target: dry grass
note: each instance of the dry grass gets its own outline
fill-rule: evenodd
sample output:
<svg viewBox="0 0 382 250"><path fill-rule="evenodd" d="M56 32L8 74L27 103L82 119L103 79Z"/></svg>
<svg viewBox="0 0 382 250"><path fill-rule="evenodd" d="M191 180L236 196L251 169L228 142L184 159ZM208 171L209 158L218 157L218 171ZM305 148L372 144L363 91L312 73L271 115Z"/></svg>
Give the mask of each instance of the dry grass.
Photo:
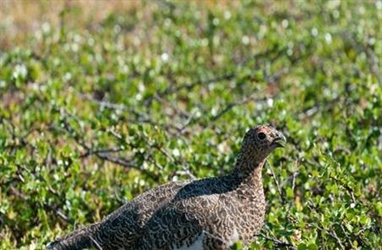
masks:
<svg viewBox="0 0 382 250"><path fill-rule="evenodd" d="M78 28L86 27L89 22L97 22L104 19L111 13L120 12L124 12L141 7L144 2L136 0L120 1L115 0L107 1L77 0L73 1L65 0L55 0L51 1L43 0L1 0L0 12L1 28L0 49L8 49L21 44L31 35L39 29L45 23L55 26L60 25L65 17L65 25L74 25Z"/></svg>
<svg viewBox="0 0 382 250"><path fill-rule="evenodd" d="M136 11L144 9L143 13L150 15L151 5L150 1L132 0L110 0L108 1L94 0L5 0L0 0L0 21L1 19L0 30L1 34L0 39L0 50L6 50L21 45L27 41L33 33L40 29L44 23L48 23L53 26L58 26L64 23L68 27L74 27L78 29L85 28L91 23L97 23L108 17L112 13L121 13L121 15L127 15ZM194 4L203 5L208 8L229 8L238 4L238 1L198 0L193 0Z"/></svg>

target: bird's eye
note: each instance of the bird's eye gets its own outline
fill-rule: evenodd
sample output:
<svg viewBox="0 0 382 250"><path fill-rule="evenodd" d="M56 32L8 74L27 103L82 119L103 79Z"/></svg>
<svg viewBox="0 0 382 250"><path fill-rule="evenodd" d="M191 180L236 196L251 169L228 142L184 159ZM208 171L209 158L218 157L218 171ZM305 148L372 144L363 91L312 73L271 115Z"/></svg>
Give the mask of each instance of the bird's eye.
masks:
<svg viewBox="0 0 382 250"><path fill-rule="evenodd" d="M265 139L266 137L265 133L261 132L258 134L258 138L261 140Z"/></svg>

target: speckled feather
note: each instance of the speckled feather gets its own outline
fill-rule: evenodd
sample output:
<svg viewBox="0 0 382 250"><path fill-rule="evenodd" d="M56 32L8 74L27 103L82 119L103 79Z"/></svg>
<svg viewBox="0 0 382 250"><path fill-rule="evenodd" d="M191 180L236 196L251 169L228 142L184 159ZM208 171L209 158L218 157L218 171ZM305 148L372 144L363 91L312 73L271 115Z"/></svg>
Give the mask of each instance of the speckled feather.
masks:
<svg viewBox="0 0 382 250"><path fill-rule="evenodd" d="M140 195L115 211L100 222L75 231L48 244L47 248L51 250L72 250L92 247L105 250L126 249L227 249L239 240L246 245L254 241L263 224L266 205L262 186L261 173L267 157L275 148L283 146L285 139L283 135L272 127L263 125L250 129L245 135L241 149L234 168L228 175L192 181L174 182L159 186Z"/></svg>

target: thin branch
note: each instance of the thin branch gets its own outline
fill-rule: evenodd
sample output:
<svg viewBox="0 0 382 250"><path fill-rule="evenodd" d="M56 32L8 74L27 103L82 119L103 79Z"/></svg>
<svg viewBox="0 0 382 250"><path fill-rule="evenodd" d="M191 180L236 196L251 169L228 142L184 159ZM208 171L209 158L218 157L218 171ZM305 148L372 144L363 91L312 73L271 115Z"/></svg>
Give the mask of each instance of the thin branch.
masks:
<svg viewBox="0 0 382 250"><path fill-rule="evenodd" d="M342 249L346 249L344 245L342 244L342 240L338 237L334 230L329 229L325 229L316 224L308 223L309 226L317 229L325 233L326 233L334 239L335 239L337 243L341 248ZM311 202L307 201L309 202L306 203L309 208L315 213L317 213L316 209Z"/></svg>
<svg viewBox="0 0 382 250"><path fill-rule="evenodd" d="M141 170L143 170L139 168L130 160L129 160L119 157L112 157L111 155L103 153L96 153L95 155L100 159L108 161L124 167L127 168L135 168Z"/></svg>
<svg viewBox="0 0 382 250"><path fill-rule="evenodd" d="M346 249L344 245L342 244L342 240L338 237L334 230L326 230L317 225L312 226L320 230L321 231L326 233L334 239L335 239L337 243L340 247L342 249Z"/></svg>
<svg viewBox="0 0 382 250"><path fill-rule="evenodd" d="M73 224L75 221L63 213L61 210L54 207L46 203L44 203L43 206L44 208L54 212L55 214L66 222L70 224Z"/></svg>
<svg viewBox="0 0 382 250"><path fill-rule="evenodd" d="M184 172L190 179L195 180L196 178L196 176L192 174L190 170L189 171L188 163L183 160L176 159L169 153L161 147L155 144L153 145L149 145L153 148L155 148L165 156L171 160L172 162L177 163L182 166Z"/></svg>
<svg viewBox="0 0 382 250"><path fill-rule="evenodd" d="M115 153L123 151L125 151L126 150L120 147L115 147L117 148L106 148L98 149L88 148L87 151L79 156L81 158L85 158L91 155L96 155L110 153Z"/></svg>
<svg viewBox="0 0 382 250"><path fill-rule="evenodd" d="M265 102L270 98L274 98L277 96L275 95L264 97L258 98L257 99L256 94L253 94L249 96L243 99L243 100L231 102L232 103L227 104L225 108L223 109L217 114L211 117L210 121L215 121L217 120L233 108L237 106L240 106L248 103L252 101Z"/></svg>
<svg viewBox="0 0 382 250"><path fill-rule="evenodd" d="M163 91L158 94L161 97L177 92L184 89L189 91L193 89L195 87L199 85L209 84L222 81L224 80L228 80L232 79L235 75L234 73L228 73L217 77L205 80L200 80L179 86L175 87L174 86L173 84L171 85Z"/></svg>
<svg viewBox="0 0 382 250"><path fill-rule="evenodd" d="M281 204L285 204L285 200L284 200L281 187L279 182L275 174L274 170L272 166L269 166L269 168L271 171L272 176L275 183L277 187L278 192L280 197ZM269 163L268 165L270 165Z"/></svg>
<svg viewBox="0 0 382 250"><path fill-rule="evenodd" d="M271 238L266 235L262 233L260 233L260 236L268 241L274 242L273 243L275 248L286 248L294 250L297 249L295 246L288 242L285 242L273 237Z"/></svg>

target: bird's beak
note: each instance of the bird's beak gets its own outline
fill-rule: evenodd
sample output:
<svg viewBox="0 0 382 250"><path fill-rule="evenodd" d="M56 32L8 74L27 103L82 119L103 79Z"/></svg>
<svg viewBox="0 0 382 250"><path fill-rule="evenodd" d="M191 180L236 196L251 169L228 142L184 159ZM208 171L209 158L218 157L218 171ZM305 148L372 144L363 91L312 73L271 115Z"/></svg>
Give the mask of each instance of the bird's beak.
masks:
<svg viewBox="0 0 382 250"><path fill-rule="evenodd" d="M285 147L286 141L287 143L285 136L283 134L279 133L279 135L272 141L272 145L276 146L275 147L275 148L280 147Z"/></svg>

